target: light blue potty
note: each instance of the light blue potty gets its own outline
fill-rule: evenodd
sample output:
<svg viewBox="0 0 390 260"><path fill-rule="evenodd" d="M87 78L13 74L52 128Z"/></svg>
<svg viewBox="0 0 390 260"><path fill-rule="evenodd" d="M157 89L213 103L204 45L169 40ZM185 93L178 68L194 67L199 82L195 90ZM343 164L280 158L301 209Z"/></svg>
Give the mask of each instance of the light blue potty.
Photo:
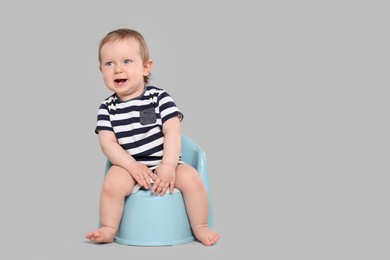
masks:
<svg viewBox="0 0 390 260"><path fill-rule="evenodd" d="M167 193L163 196L156 196L152 194L150 190L140 190L126 198L124 210L121 222L116 236L115 241L121 244L140 246L163 246L187 243L195 240L190 225L186 211L182 194L177 188L172 194ZM205 152L191 139L187 135L182 135L182 160L191 165L198 170L205 185L208 193L209 205L209 211L208 222L209 226L213 228L213 215L210 196L210 189L208 177L206 157ZM112 164L107 160L106 173Z"/></svg>

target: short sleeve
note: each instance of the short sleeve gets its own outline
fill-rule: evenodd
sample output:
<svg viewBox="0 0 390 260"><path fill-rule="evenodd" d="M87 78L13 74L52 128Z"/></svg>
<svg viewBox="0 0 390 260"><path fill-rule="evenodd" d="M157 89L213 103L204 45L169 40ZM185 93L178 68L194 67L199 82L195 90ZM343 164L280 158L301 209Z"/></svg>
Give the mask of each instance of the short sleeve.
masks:
<svg viewBox="0 0 390 260"><path fill-rule="evenodd" d="M167 92L163 91L159 95L158 99L158 103L160 115L162 123L163 124L169 119L173 117L177 116L181 119L179 120L182 121L184 116L183 115L176 105L172 98Z"/></svg>
<svg viewBox="0 0 390 260"><path fill-rule="evenodd" d="M95 133L99 133L97 132L101 130L106 130L113 131L112 125L110 119L108 108L106 104L104 103L102 103L99 108L97 115L97 124L95 129Z"/></svg>

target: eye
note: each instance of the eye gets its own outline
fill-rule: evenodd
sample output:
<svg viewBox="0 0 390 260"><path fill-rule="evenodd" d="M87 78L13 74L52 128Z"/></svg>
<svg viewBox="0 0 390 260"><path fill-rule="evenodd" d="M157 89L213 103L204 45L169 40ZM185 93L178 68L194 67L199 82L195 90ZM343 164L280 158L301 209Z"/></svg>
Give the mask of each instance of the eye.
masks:
<svg viewBox="0 0 390 260"><path fill-rule="evenodd" d="M129 59L125 59L124 62L124 64L130 64L132 61Z"/></svg>
<svg viewBox="0 0 390 260"><path fill-rule="evenodd" d="M109 61L104 64L104 65L108 67L113 65L113 62Z"/></svg>

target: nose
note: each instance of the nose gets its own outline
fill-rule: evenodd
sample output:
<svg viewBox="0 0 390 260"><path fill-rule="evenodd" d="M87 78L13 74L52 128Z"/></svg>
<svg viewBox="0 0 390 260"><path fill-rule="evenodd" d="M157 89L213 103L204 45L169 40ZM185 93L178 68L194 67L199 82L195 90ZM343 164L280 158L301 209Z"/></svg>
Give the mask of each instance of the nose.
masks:
<svg viewBox="0 0 390 260"><path fill-rule="evenodd" d="M122 71L121 67L118 63L118 65L115 65L115 67L114 72L117 73L121 73Z"/></svg>

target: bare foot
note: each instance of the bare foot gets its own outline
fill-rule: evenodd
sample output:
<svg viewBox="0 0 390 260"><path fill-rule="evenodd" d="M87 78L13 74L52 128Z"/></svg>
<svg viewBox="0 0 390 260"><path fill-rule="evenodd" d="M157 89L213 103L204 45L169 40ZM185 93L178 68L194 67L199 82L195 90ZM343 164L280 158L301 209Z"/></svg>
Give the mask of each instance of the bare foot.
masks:
<svg viewBox="0 0 390 260"><path fill-rule="evenodd" d="M102 227L98 229L90 232L86 235L86 238L93 242L98 243L112 243L114 240L116 232L117 231L110 227Z"/></svg>
<svg viewBox="0 0 390 260"><path fill-rule="evenodd" d="M198 227L193 230L194 232L195 237L203 244L206 246L210 246L216 243L220 236L219 233L213 230L206 226L201 226L203 227Z"/></svg>

